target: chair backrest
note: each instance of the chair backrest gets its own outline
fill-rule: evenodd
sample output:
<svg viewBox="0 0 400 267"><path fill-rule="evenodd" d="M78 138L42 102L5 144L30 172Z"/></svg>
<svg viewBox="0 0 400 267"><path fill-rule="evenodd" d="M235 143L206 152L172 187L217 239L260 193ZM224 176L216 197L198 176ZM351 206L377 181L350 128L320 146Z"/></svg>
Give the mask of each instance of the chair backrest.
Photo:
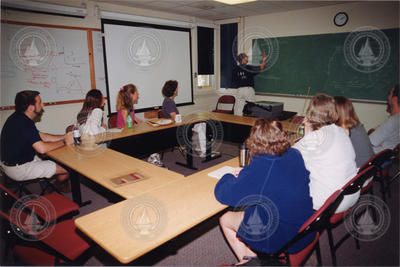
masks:
<svg viewBox="0 0 400 267"><path fill-rule="evenodd" d="M150 111L145 111L144 113L144 117L145 119L149 119L158 118L158 114L159 110L148 110Z"/></svg>
<svg viewBox="0 0 400 267"><path fill-rule="evenodd" d="M396 145L392 150L393 155L394 159L399 159L400 155L400 143Z"/></svg>
<svg viewBox="0 0 400 267"><path fill-rule="evenodd" d="M70 124L72 125L67 126L65 132L67 133L73 131L74 125L75 124Z"/></svg>
<svg viewBox="0 0 400 267"><path fill-rule="evenodd" d="M295 116L289 121L296 124L301 124L303 122L304 118L304 116Z"/></svg>
<svg viewBox="0 0 400 267"><path fill-rule="evenodd" d="M370 166L374 165L377 169L377 171L380 171L383 163L390 161L393 155L393 151L390 149L386 149L378 153L373 156L359 168L359 173Z"/></svg>
<svg viewBox="0 0 400 267"><path fill-rule="evenodd" d="M25 239L17 238L12 238L14 244L18 249L19 254L27 263L40 262L49 262L44 260L42 257L57 259L63 261L74 261L90 247L89 244L76 233L76 227L73 220L67 220L54 224L49 225L45 229L38 232L30 229L34 225L21 225L21 222L4 212L0 211L0 220L7 222L2 225L9 227L6 231L7 237L11 238L16 235L23 236ZM36 242L29 242L28 247L25 238Z"/></svg>
<svg viewBox="0 0 400 267"><path fill-rule="evenodd" d="M226 110L227 111L233 114L234 110L235 102L236 100L234 96L230 95L223 95L218 99L215 110L224 110L226 109L220 109L219 106L221 104L232 104L232 106L231 110Z"/></svg>
<svg viewBox="0 0 400 267"><path fill-rule="evenodd" d="M111 115L108 119L108 127L111 128L116 128L117 126L117 114L115 114Z"/></svg>
<svg viewBox="0 0 400 267"><path fill-rule="evenodd" d="M287 243L275 254L279 255L286 252L291 246L304 237L309 234L313 232L320 232L325 229L328 224L331 217L343 199L344 195L342 194L342 190L337 190L324 202L323 206L314 213L302 226L299 230L297 235L291 240Z"/></svg>
<svg viewBox="0 0 400 267"><path fill-rule="evenodd" d="M342 187L343 192L341 193L344 195L350 195L355 193L360 190L363 186L366 180L367 180L372 177L376 174L377 168L375 165L371 165L359 172L358 173L358 174Z"/></svg>
<svg viewBox="0 0 400 267"><path fill-rule="evenodd" d="M19 198L7 188L3 185L0 182L0 187L1 205L1 210L5 212L7 212L12 206Z"/></svg>

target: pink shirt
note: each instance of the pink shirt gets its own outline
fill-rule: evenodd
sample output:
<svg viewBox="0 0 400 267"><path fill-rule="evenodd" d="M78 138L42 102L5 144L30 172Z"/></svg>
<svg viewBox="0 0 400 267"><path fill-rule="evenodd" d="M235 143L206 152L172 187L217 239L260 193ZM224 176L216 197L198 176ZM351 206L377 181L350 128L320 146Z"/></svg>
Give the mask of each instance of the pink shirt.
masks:
<svg viewBox="0 0 400 267"><path fill-rule="evenodd" d="M126 124L126 122L123 117L121 111L122 110L118 110L117 117L117 127L120 128L124 128ZM132 118L133 124L134 122L135 115L134 108L133 110L132 108L130 113Z"/></svg>

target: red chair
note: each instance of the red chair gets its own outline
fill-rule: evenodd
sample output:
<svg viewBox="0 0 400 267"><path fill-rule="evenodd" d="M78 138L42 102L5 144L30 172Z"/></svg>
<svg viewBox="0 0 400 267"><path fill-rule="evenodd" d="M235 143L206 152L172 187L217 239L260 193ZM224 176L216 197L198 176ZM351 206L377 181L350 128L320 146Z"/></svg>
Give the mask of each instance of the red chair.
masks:
<svg viewBox="0 0 400 267"><path fill-rule="evenodd" d="M297 124L301 124L303 122L304 118L304 116L294 116L291 120L290 118L290 122Z"/></svg>
<svg viewBox="0 0 400 267"><path fill-rule="evenodd" d="M345 211L333 214L328 223L326 229L327 229L329 245L330 247L332 262L333 266L337 266L336 257L336 251L340 246L351 234L348 233L344 236L335 244L333 239L332 230L342 223L346 215L349 214L355 205L354 205ZM374 176L377 170L375 166L369 166L369 167L361 171L344 186L343 186L341 190L341 194L343 197L345 196L354 194L361 190L365 182L369 179ZM357 239L355 239L357 249L359 249L359 243Z"/></svg>
<svg viewBox="0 0 400 267"><path fill-rule="evenodd" d="M54 193L43 195L39 197L23 201L14 194L7 188L4 185L0 184L0 192L2 203L2 210L8 214L10 214L13 210L17 206L23 205L29 209L32 205L37 206L44 207L44 208L48 207L55 211L54 213L48 210L44 209L36 209L35 211L39 217L49 223L53 222L58 219L71 215L77 214L79 212L79 208L78 204L58 193Z"/></svg>
<svg viewBox="0 0 400 267"><path fill-rule="evenodd" d="M0 217L3 222L5 237L7 240L7 248L11 249L15 257L27 265L32 265L49 266L62 264L75 265L79 265L84 264L77 259L90 248L89 244L76 233L76 228L73 220L66 220L51 226L51 230L45 229L39 232L34 229L34 225L22 224L20 220L16 220L4 212L0 210ZM28 219L31 215L27 215Z"/></svg>
<svg viewBox="0 0 400 267"><path fill-rule="evenodd" d="M292 266L299 266L305 263L314 250L316 250L318 263L318 266L321 266L321 257L319 245L319 238L321 233L329 222L330 219L339 205L343 198L340 190L338 190L326 200L323 206L312 215L302 226L299 230L298 234L287 243L277 252L273 254L257 253L262 265L271 265L271 259L279 260L282 264ZM294 244L306 236L313 233L316 233L314 240L306 247L301 251L295 254L289 254L288 249Z"/></svg>
<svg viewBox="0 0 400 267"><path fill-rule="evenodd" d="M396 163L399 164L400 156L400 142L394 149L393 147L392 154L392 163ZM399 177L400 177L400 170L398 169L396 174L393 175L393 177L391 177L388 183L388 188L393 181Z"/></svg>
<svg viewBox="0 0 400 267"><path fill-rule="evenodd" d="M376 173L372 181L367 184L369 185L364 186L361 193L369 192L373 195L373 182L375 181L380 183L380 187L383 201L386 201L386 188L388 188L388 171L392 161L393 157L393 151L390 149L385 149L372 157L359 168L359 173L364 170L370 166L374 166L377 168Z"/></svg>
<svg viewBox="0 0 400 267"><path fill-rule="evenodd" d="M224 95L220 97L219 98L217 102L216 107L213 111L214 112L230 114L234 114L235 98L234 96L230 95ZM219 106L220 104L227 105L229 104L233 106L232 107L231 109L220 109Z"/></svg>
<svg viewBox="0 0 400 267"><path fill-rule="evenodd" d="M111 128L116 128L117 126L117 114L115 114L111 115L108 119L108 127Z"/></svg>

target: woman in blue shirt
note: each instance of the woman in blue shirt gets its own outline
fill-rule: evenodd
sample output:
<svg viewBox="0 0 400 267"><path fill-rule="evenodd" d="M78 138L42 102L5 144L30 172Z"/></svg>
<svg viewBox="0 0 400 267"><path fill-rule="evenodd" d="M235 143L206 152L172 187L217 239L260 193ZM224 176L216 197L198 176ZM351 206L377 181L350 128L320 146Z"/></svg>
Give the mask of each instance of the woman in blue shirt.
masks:
<svg viewBox="0 0 400 267"><path fill-rule="evenodd" d="M302 225L313 213L312 202L309 192L309 173L306 169L300 152L290 147L286 133L282 130L282 126L279 122L260 118L251 129L250 137L246 140L246 144L250 151L252 159L251 163L242 169L236 169L233 174L225 174L215 187L215 195L218 201L229 206L235 207L234 211L229 211L220 218L220 225L229 244L239 260L238 265L246 263L250 257L255 257L257 252L274 253L295 236ZM289 253L296 253L308 245L314 239L314 233L302 239L289 249Z"/></svg>

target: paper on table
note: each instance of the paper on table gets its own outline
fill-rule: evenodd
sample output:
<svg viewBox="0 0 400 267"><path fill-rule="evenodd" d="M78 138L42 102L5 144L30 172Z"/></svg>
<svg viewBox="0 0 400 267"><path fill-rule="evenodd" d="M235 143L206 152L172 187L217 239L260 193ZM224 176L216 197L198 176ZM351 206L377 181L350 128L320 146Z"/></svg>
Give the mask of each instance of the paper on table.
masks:
<svg viewBox="0 0 400 267"><path fill-rule="evenodd" d="M225 166L221 168L216 170L209 173L208 172L208 176L219 179L224 175L228 173L232 173L235 168L230 166Z"/></svg>
<svg viewBox="0 0 400 267"><path fill-rule="evenodd" d="M106 131L108 132L115 133L120 133L123 129L124 128L110 128Z"/></svg>

